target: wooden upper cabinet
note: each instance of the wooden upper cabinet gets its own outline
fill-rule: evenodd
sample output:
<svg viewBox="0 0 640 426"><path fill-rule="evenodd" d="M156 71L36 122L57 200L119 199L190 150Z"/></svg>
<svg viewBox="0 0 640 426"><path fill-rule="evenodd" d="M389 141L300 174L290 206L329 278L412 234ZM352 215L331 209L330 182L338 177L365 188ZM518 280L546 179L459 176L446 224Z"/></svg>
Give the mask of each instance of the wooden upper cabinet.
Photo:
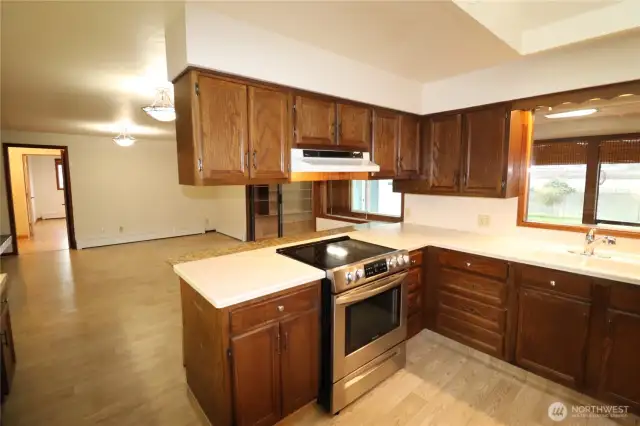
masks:
<svg viewBox="0 0 640 426"><path fill-rule="evenodd" d="M400 120L400 139L398 151L398 177L408 178L418 176L420 163L419 153L419 122L418 117L410 115L401 115Z"/></svg>
<svg viewBox="0 0 640 426"><path fill-rule="evenodd" d="M319 311L315 309L303 314L284 320L280 323L280 329L282 344L281 370L282 376L282 415L287 416L317 397L318 388L319 356L320 351L319 344Z"/></svg>
<svg viewBox="0 0 640 426"><path fill-rule="evenodd" d="M338 137L337 141L338 145L370 152L371 146L371 109L366 107L357 106L345 104L337 104L338 130Z"/></svg>
<svg viewBox="0 0 640 426"><path fill-rule="evenodd" d="M396 176L397 170L397 160L399 139L400 121L399 115L392 113L380 111L374 112L374 133L371 152L373 161L380 166L380 171L372 173L373 177L380 178L392 178Z"/></svg>
<svg viewBox="0 0 640 426"><path fill-rule="evenodd" d="M286 179L289 174L288 170L290 158L290 96L282 91L267 88L249 87L249 139L248 157L250 165L250 175L252 179Z"/></svg>
<svg viewBox="0 0 640 426"><path fill-rule="evenodd" d="M210 180L243 183L249 176L249 170L245 156L248 151L247 128L247 86L233 82L206 76L201 74L198 78L199 105L201 136L200 144L201 154L201 174L204 181Z"/></svg>
<svg viewBox="0 0 640 426"><path fill-rule="evenodd" d="M640 368L638 368L638 342L640 342L640 315L610 310L607 317L607 332L601 380L600 392L605 399L612 401L621 405L628 405L640 412Z"/></svg>
<svg viewBox="0 0 640 426"><path fill-rule="evenodd" d="M257 425L274 425L281 417L280 359L280 332L278 322L230 339L233 356L232 368L233 372L233 386L236 418L237 424L242 426Z"/></svg>
<svg viewBox="0 0 640 426"><path fill-rule="evenodd" d="M460 157L462 149L462 143L461 126L462 118L460 114L453 114L435 117L431 120L430 127L430 135L428 139L430 156L429 173L428 182L429 190L433 192L457 192L459 188L460 162Z"/></svg>
<svg viewBox="0 0 640 426"><path fill-rule="evenodd" d="M506 131L507 127L507 112L504 106L494 108L478 110L464 114L464 150L461 192L472 194L490 196L500 196L506 184L504 180L505 159L507 143Z"/></svg>
<svg viewBox="0 0 640 426"><path fill-rule="evenodd" d="M584 376L590 313L590 304L580 301L528 288L521 288L519 298L519 314L516 349L516 363L532 372L573 387L579 387L583 382Z"/></svg>
<svg viewBox="0 0 640 426"><path fill-rule="evenodd" d="M320 146L330 146L336 143L335 133L336 127L336 104L333 102L310 97L296 96L294 106L295 110L294 121L295 145Z"/></svg>

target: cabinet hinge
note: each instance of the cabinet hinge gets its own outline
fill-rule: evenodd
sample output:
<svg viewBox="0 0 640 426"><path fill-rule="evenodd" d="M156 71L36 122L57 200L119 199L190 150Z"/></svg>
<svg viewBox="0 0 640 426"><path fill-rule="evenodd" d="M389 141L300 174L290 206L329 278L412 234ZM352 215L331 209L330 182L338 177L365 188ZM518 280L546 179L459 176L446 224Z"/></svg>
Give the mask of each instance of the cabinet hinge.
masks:
<svg viewBox="0 0 640 426"><path fill-rule="evenodd" d="M201 158L198 158L197 167L199 172L202 172L203 170L203 163Z"/></svg>
<svg viewBox="0 0 640 426"><path fill-rule="evenodd" d="M296 111L297 109L297 105L294 103L292 107L293 111Z"/></svg>
<svg viewBox="0 0 640 426"><path fill-rule="evenodd" d="M503 180L501 184L501 187L504 189L506 186L506 181Z"/></svg>
<svg viewBox="0 0 640 426"><path fill-rule="evenodd" d="M227 357L230 358L232 357L232 351L230 347L227 351Z"/></svg>
<svg viewBox="0 0 640 426"><path fill-rule="evenodd" d="M197 81L194 85L195 91L196 96L199 96L200 94L199 84Z"/></svg>

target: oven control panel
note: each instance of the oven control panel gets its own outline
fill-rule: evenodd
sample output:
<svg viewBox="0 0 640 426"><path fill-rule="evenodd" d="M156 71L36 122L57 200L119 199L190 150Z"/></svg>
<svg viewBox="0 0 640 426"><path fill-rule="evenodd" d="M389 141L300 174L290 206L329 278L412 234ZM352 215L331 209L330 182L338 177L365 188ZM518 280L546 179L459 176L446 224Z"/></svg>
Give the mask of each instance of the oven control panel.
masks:
<svg viewBox="0 0 640 426"><path fill-rule="evenodd" d="M375 262L369 263L364 265L364 269L365 277L368 278L388 271L387 259L383 259Z"/></svg>

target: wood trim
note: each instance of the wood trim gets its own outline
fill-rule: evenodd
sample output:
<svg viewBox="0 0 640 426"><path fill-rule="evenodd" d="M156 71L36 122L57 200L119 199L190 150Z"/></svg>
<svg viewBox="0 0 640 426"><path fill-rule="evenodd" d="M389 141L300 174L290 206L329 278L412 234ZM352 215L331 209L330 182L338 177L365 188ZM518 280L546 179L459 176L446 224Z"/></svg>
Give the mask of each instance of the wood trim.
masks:
<svg viewBox="0 0 640 426"><path fill-rule="evenodd" d="M368 221L367 220L363 220L351 217L340 216L325 214L321 214L315 217L320 218L321 218L340 221L352 223L357 224L361 224L368 223Z"/></svg>
<svg viewBox="0 0 640 426"><path fill-rule="evenodd" d="M585 182L585 193L584 197L582 223L594 225L596 224L596 217L598 190L597 190L599 179L599 142L594 140L588 141L587 150L587 160Z"/></svg>
<svg viewBox="0 0 640 426"><path fill-rule="evenodd" d="M640 229L637 231L631 231L607 228L605 227L599 227L596 225L591 226L587 225L564 225L521 221L521 217L519 216L519 221L518 226L533 228L563 231L585 233L589 231L590 229L595 228L599 230L601 234L605 234L611 236L634 239L640 239Z"/></svg>
<svg viewBox="0 0 640 426"><path fill-rule="evenodd" d="M18 246L18 241L15 220L15 212L13 206L13 193L11 187L11 182L9 156L9 148L25 148L48 149L55 149L60 150L62 162L64 170L64 193L66 216L66 220L68 240L70 249L77 249L73 211L73 206L71 186L71 176L69 167L68 146L27 144L13 143L2 143L2 150L5 178L5 182L11 237L12 235L12 251L3 253L9 255L16 255L19 253Z"/></svg>

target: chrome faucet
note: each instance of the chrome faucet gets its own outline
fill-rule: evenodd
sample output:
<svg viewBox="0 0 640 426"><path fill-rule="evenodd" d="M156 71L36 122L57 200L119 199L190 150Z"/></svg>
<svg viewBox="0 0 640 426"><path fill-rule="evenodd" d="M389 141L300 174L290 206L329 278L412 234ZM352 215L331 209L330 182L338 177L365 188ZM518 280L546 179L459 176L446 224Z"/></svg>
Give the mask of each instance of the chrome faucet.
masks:
<svg viewBox="0 0 640 426"><path fill-rule="evenodd" d="M584 249L583 254L589 256L594 255L594 252L597 245L601 243L609 245L616 245L616 238L611 236L603 236L599 238L596 238L596 228L591 228L587 233L585 237Z"/></svg>

